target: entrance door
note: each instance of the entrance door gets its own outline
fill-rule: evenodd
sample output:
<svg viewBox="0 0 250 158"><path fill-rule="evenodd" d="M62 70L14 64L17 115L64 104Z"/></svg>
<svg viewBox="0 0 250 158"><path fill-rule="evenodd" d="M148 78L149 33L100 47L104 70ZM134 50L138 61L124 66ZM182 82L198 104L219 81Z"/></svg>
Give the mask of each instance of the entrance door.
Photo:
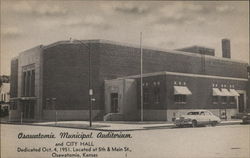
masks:
<svg viewBox="0 0 250 158"><path fill-rule="evenodd" d="M118 93L111 93L111 113L118 113Z"/></svg>
<svg viewBox="0 0 250 158"><path fill-rule="evenodd" d="M240 94L240 96L238 96L238 100L239 110L240 113L244 112L244 94Z"/></svg>
<svg viewBox="0 0 250 158"><path fill-rule="evenodd" d="M23 111L23 117L26 119L33 119L34 117L34 107L35 101L22 101Z"/></svg>

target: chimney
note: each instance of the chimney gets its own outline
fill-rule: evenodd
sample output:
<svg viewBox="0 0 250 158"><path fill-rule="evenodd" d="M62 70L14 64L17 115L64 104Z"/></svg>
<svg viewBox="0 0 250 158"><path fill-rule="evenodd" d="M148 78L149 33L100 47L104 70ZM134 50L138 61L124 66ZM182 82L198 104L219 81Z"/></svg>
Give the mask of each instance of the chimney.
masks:
<svg viewBox="0 0 250 158"><path fill-rule="evenodd" d="M231 58L230 42L230 40L228 39L222 39L222 57L225 58Z"/></svg>

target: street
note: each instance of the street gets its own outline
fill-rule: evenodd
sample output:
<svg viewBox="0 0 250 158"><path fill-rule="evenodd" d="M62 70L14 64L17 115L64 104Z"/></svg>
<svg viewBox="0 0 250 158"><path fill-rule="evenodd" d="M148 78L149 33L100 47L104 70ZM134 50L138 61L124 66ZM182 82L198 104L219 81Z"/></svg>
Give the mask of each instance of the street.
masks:
<svg viewBox="0 0 250 158"><path fill-rule="evenodd" d="M35 157L39 158L66 157L77 157L81 158L88 157L113 157L117 158L119 157L168 158L211 158L215 157L222 158L248 158L250 154L250 125L231 125L212 127L186 128L155 129L153 130L141 130L117 132L64 128L39 126L17 125L1 124L1 158L24 158ZM31 135L39 135L39 136L31 138ZM46 135L52 136L46 138Z"/></svg>

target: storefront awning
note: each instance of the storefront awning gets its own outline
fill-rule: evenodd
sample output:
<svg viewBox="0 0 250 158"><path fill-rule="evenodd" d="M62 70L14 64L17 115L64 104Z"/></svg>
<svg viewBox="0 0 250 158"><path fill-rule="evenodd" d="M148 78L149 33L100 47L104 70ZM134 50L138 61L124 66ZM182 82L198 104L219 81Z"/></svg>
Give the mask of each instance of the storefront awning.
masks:
<svg viewBox="0 0 250 158"><path fill-rule="evenodd" d="M222 88L221 90L222 94L222 96L232 96L232 95L226 88Z"/></svg>
<svg viewBox="0 0 250 158"><path fill-rule="evenodd" d="M39 98L37 97L17 97L15 98L10 98L11 101L16 100L35 100Z"/></svg>
<svg viewBox="0 0 250 158"><path fill-rule="evenodd" d="M239 96L239 93L234 89L229 89L229 91L231 94L231 96Z"/></svg>
<svg viewBox="0 0 250 158"><path fill-rule="evenodd" d="M36 97L22 97L19 99L24 100L36 100L38 98Z"/></svg>
<svg viewBox="0 0 250 158"><path fill-rule="evenodd" d="M186 87L184 86L174 86L174 95L192 95L191 91Z"/></svg>
<svg viewBox="0 0 250 158"><path fill-rule="evenodd" d="M223 93L218 89L220 88L213 88L213 96L223 96Z"/></svg>

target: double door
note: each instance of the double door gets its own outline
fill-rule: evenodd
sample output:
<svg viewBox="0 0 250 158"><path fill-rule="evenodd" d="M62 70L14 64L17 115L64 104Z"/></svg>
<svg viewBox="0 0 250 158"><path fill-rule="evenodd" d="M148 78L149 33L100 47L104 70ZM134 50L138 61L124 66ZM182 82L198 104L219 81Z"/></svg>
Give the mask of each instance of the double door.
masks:
<svg viewBox="0 0 250 158"><path fill-rule="evenodd" d="M244 111L245 107L244 106L244 94L240 94L238 97L238 108L239 106L238 110L239 108L239 113L245 112Z"/></svg>
<svg viewBox="0 0 250 158"><path fill-rule="evenodd" d="M111 93L111 113L118 113L118 93Z"/></svg>
<svg viewBox="0 0 250 158"><path fill-rule="evenodd" d="M26 119L34 119L35 104L35 101L33 100L26 100L21 102L22 106L23 118Z"/></svg>

